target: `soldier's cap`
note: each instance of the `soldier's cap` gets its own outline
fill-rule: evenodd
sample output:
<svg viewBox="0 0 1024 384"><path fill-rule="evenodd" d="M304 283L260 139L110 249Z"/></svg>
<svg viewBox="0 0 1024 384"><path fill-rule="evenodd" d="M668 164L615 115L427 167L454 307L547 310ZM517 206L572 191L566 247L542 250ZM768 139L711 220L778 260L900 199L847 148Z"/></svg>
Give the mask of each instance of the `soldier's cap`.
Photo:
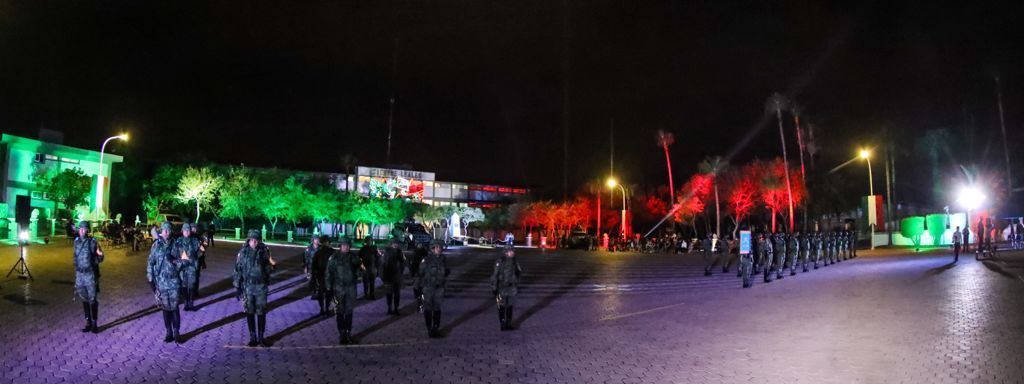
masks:
<svg viewBox="0 0 1024 384"><path fill-rule="evenodd" d="M182 231L193 231L194 229L193 225L189 223L184 223L182 226Z"/></svg>
<svg viewBox="0 0 1024 384"><path fill-rule="evenodd" d="M247 238L249 239L253 239L260 240L261 238L261 232L255 229L249 229Z"/></svg>
<svg viewBox="0 0 1024 384"><path fill-rule="evenodd" d="M321 235L319 234L313 234L311 238L311 242L313 240L319 240L321 239Z"/></svg>
<svg viewBox="0 0 1024 384"><path fill-rule="evenodd" d="M339 247L342 246L351 246L351 239L348 237L341 237L338 242Z"/></svg>
<svg viewBox="0 0 1024 384"><path fill-rule="evenodd" d="M438 239L436 239L431 241L430 246L431 248L436 247L438 247L443 248L444 246L445 245L443 241Z"/></svg>
<svg viewBox="0 0 1024 384"><path fill-rule="evenodd" d="M161 230L173 231L172 230L172 226L170 222L169 222L166 221L161 224Z"/></svg>
<svg viewBox="0 0 1024 384"><path fill-rule="evenodd" d="M503 251L506 252L514 252L515 250L514 246L510 244L507 244L503 246Z"/></svg>
<svg viewBox="0 0 1024 384"><path fill-rule="evenodd" d="M77 228L82 229L89 229L90 227L90 223L87 221L83 220L78 223Z"/></svg>

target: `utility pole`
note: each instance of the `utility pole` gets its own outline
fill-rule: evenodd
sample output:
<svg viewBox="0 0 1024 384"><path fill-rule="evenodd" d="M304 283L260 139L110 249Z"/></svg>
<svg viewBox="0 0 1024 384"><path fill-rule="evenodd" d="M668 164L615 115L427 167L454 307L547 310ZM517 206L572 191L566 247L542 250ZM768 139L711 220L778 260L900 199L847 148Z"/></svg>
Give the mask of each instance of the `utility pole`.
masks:
<svg viewBox="0 0 1024 384"><path fill-rule="evenodd" d="M393 47L392 85L392 93L389 99L389 106L388 129L387 141L386 158L385 166L390 166L392 159L391 154L394 113L396 86L397 62L397 58L398 44L399 40L395 37Z"/></svg>
<svg viewBox="0 0 1024 384"><path fill-rule="evenodd" d="M562 0L563 13L562 36L562 75L563 109L562 120L563 131L563 201L567 200L568 196L568 179L569 157L569 138L570 108L569 81L570 63L569 40L569 9L568 0Z"/></svg>
<svg viewBox="0 0 1024 384"><path fill-rule="evenodd" d="M1007 186L1008 196L1012 199L1013 190L1012 179L1010 164L1010 160L1008 148L1008 142L1004 116L1003 105L1001 95L1001 86L999 77L996 74L994 77L996 88L998 108L1001 128L1004 151L1006 170Z"/></svg>

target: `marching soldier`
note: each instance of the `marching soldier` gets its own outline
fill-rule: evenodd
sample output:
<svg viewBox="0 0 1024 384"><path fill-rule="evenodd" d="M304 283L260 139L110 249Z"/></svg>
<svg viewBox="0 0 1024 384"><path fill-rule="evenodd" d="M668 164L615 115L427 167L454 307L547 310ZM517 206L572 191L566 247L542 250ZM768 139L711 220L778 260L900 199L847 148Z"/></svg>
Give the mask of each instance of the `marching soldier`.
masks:
<svg viewBox="0 0 1024 384"><path fill-rule="evenodd" d="M748 288L752 286L751 277L751 271L753 267L753 261L754 255L753 250L749 250L745 254L741 252L739 255L740 259L740 264L739 268L743 283L742 288Z"/></svg>
<svg viewBox="0 0 1024 384"><path fill-rule="evenodd" d="M813 238L812 249L814 253L814 269L818 269L818 262L822 261L823 239L822 233L820 231L815 233Z"/></svg>
<svg viewBox="0 0 1024 384"><path fill-rule="evenodd" d="M958 225L952 235L952 240L954 251L954 262L957 262L961 249L962 238L961 231Z"/></svg>
<svg viewBox="0 0 1024 384"><path fill-rule="evenodd" d="M319 300L322 295L319 294L319 291L322 287L317 286L316 282L313 278L312 271L312 266L314 255L321 247L321 239L319 235L314 234L311 239L311 244L305 248L303 256L303 263L304 273L309 284L310 294L310 300Z"/></svg>
<svg viewBox="0 0 1024 384"><path fill-rule="evenodd" d="M773 256L774 254L773 270L776 274L776 279L783 279L783 275L786 253L786 243L785 234L778 232L774 233Z"/></svg>
<svg viewBox="0 0 1024 384"><path fill-rule="evenodd" d="M236 297L242 302L247 319L247 324L250 338L248 343L249 347L262 346L269 346L264 339L266 324L267 299L271 273L276 263L271 256L269 248L261 240L260 230L249 230L247 240L236 256L236 263L233 275L233 285L237 293Z"/></svg>
<svg viewBox="0 0 1024 384"><path fill-rule="evenodd" d="M325 283L327 291L332 293L336 302L336 319L339 336L339 343L343 345L358 343L351 335L353 313L357 296L356 287L359 274L364 270L364 266L358 255L351 252L351 241L346 237L340 240L338 251L331 256L327 266Z"/></svg>
<svg viewBox="0 0 1024 384"><path fill-rule="evenodd" d="M148 259L147 268L147 279L154 294L158 307L162 310L166 334L164 339L165 343L173 342L180 343L179 331L180 323L180 300L179 293L182 287L181 272L181 266L187 260L187 256L184 252L176 254L175 247L170 239L171 227L170 222L164 222L161 226L159 237L154 240Z"/></svg>
<svg viewBox="0 0 1024 384"><path fill-rule="evenodd" d="M195 228L186 222L182 227L182 237L178 238L174 241L174 252L175 256L182 256L180 264L181 279L184 290L185 311L195 311L194 300L198 292L201 269L205 267L205 248L198 238L192 235L195 233Z"/></svg>
<svg viewBox="0 0 1024 384"><path fill-rule="evenodd" d="M402 278L406 263L406 259L401 248L401 244L398 238L392 238L389 246L385 251L384 259L382 267L382 280L384 284L388 289L386 296L388 307L388 315L400 315L399 309L400 305L400 296L403 280Z"/></svg>
<svg viewBox="0 0 1024 384"><path fill-rule="evenodd" d="M442 252L444 245L440 240L434 240L430 246L430 252L421 262L414 286L422 290L423 300L423 313L429 336L435 338L442 336L439 329L446 280L450 271L447 267L445 258Z"/></svg>
<svg viewBox="0 0 1024 384"><path fill-rule="evenodd" d="M419 267L422 260L427 256L428 252L424 243L417 243L411 260L410 261L409 272L411 277L415 279L418 275ZM414 297L416 298L418 311L422 311L422 289L414 286L413 291Z"/></svg>
<svg viewBox="0 0 1024 384"><path fill-rule="evenodd" d="M711 276L711 269L713 262L713 249L716 244L717 240L717 235L712 234L708 234L703 241L703 248L704 264L705 276Z"/></svg>
<svg viewBox="0 0 1024 384"><path fill-rule="evenodd" d="M758 260L758 264L760 268L763 268L763 278L765 283L771 282L771 276L772 260L771 241L767 239L764 233L761 233L757 242Z"/></svg>
<svg viewBox="0 0 1024 384"><path fill-rule="evenodd" d="M363 299L368 300L375 300L375 285L377 276L378 268L380 264L380 252L374 244L372 237L367 236L364 241L363 247L359 250L358 254L365 268L362 274L363 291L364 295Z"/></svg>
<svg viewBox="0 0 1024 384"><path fill-rule="evenodd" d="M89 223L85 221L80 221L77 227L77 236L73 243L73 262L75 269L75 291L77 299L81 301L87 325L80 331L98 333L98 300L100 272L99 264L103 262L104 255L97 240L89 235Z"/></svg>
<svg viewBox="0 0 1024 384"><path fill-rule="evenodd" d="M518 282L521 272L521 268L516 260L514 247L510 245L506 245L503 251L503 256L499 256L497 260L492 274L490 280L492 291L496 299L501 330L514 330L513 321L513 309L518 291Z"/></svg>
<svg viewBox="0 0 1024 384"><path fill-rule="evenodd" d="M731 237L726 237L719 240L717 250L719 254L719 258L722 268L723 273L728 273L731 265L732 258L731 249Z"/></svg>
<svg viewBox="0 0 1024 384"><path fill-rule="evenodd" d="M789 260L790 266L790 276L796 275L796 273L798 262L798 256L800 251L799 242L799 232L795 232L790 234L787 238L787 256Z"/></svg>
<svg viewBox="0 0 1024 384"><path fill-rule="evenodd" d="M811 243L812 233L809 232L800 237L800 256L802 267L802 272L808 272L808 265L810 261L811 255Z"/></svg>
<svg viewBox="0 0 1024 384"><path fill-rule="evenodd" d="M314 253L310 267L311 281L311 286L316 287L314 292L318 303L320 316L329 316L331 303L334 299L330 292L326 288L326 276L330 259L335 252L324 239L318 239L316 242L318 246Z"/></svg>
<svg viewBox="0 0 1024 384"><path fill-rule="evenodd" d="M849 231L849 246L851 258L857 258L857 233L854 229L854 231Z"/></svg>

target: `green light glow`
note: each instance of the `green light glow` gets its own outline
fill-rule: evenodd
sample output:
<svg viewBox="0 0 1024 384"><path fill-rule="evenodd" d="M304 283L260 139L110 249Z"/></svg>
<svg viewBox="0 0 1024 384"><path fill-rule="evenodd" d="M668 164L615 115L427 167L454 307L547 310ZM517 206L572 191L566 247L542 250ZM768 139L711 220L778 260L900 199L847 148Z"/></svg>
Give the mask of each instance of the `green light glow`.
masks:
<svg viewBox="0 0 1024 384"><path fill-rule="evenodd" d="M925 218L918 216L905 218L901 222L901 233L903 236L912 240L915 247L919 247L921 242L921 237L924 232L924 226Z"/></svg>

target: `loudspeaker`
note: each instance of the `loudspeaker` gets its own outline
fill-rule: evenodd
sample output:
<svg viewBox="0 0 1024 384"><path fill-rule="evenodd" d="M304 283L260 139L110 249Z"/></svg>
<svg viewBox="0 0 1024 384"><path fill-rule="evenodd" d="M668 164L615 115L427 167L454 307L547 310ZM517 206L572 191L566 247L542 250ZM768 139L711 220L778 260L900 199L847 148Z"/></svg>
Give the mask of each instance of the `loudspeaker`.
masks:
<svg viewBox="0 0 1024 384"><path fill-rule="evenodd" d="M32 209L31 204L31 197L27 195L16 195L16 222L20 224L29 224L31 217L31 213Z"/></svg>

